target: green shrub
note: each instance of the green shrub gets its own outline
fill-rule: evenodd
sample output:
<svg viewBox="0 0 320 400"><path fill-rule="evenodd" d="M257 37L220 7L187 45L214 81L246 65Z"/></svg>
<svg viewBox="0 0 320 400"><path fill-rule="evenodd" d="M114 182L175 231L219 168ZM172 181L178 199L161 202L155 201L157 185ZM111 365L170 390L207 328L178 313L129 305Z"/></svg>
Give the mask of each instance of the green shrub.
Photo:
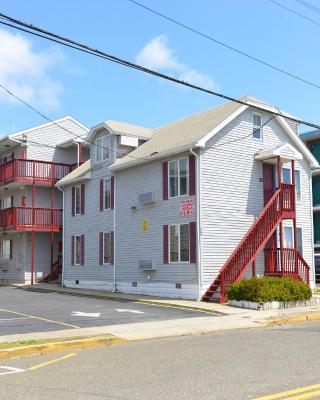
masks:
<svg viewBox="0 0 320 400"><path fill-rule="evenodd" d="M309 300L312 296L312 292L309 286L303 282L287 278L262 277L258 278L243 279L229 287L228 292L228 296L229 300L242 300L256 302L285 301Z"/></svg>

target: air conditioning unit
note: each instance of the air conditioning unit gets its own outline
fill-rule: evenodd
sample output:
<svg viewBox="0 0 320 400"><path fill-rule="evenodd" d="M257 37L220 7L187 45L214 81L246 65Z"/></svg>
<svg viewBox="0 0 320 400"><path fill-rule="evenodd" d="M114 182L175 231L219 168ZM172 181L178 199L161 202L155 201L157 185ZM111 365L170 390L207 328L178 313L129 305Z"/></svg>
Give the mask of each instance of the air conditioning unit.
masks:
<svg viewBox="0 0 320 400"><path fill-rule="evenodd" d="M140 205L150 204L153 203L157 202L158 199L157 192L144 192L146 193L141 193L139 196L139 201Z"/></svg>
<svg viewBox="0 0 320 400"><path fill-rule="evenodd" d="M155 260L151 259L145 259L143 260L139 260L139 266L141 270L146 271L154 271L158 268L156 268L156 264Z"/></svg>

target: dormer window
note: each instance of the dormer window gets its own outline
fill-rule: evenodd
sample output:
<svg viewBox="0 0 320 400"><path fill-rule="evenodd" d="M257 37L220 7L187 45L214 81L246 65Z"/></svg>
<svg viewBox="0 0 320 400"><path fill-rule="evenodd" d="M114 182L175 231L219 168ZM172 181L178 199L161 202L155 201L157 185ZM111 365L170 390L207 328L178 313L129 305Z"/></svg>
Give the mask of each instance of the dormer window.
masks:
<svg viewBox="0 0 320 400"><path fill-rule="evenodd" d="M96 139L95 143L96 145L96 162L100 162L109 159L110 155L110 135L106 135Z"/></svg>

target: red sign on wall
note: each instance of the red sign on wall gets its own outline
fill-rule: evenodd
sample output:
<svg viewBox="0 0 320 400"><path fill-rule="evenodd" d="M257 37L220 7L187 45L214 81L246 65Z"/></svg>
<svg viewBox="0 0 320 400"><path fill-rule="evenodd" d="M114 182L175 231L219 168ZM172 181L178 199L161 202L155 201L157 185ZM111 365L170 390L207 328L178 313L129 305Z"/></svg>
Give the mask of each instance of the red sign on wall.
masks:
<svg viewBox="0 0 320 400"><path fill-rule="evenodd" d="M195 200L191 199L189 200L182 200L180 203L180 215L183 216L189 216L194 215L195 207Z"/></svg>

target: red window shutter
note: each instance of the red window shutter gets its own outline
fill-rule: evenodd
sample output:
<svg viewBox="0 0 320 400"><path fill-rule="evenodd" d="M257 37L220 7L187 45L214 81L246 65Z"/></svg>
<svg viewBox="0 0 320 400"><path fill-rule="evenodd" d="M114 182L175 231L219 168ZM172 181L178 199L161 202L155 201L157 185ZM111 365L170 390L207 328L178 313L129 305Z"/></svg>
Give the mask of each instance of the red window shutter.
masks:
<svg viewBox="0 0 320 400"><path fill-rule="evenodd" d="M168 264L169 260L169 246L168 248L169 243L169 239L168 235L169 233L169 229L168 225L164 225L163 228L163 262L164 264Z"/></svg>
<svg viewBox="0 0 320 400"><path fill-rule="evenodd" d="M114 265L114 232L112 231L110 232L111 236L111 257L110 264L113 265Z"/></svg>
<svg viewBox="0 0 320 400"><path fill-rule="evenodd" d="M74 265L74 260L75 262L74 258L75 242L75 236L73 236L75 235L71 236L71 265Z"/></svg>
<svg viewBox="0 0 320 400"><path fill-rule="evenodd" d="M13 240L10 240L10 258L12 261L13 257Z"/></svg>
<svg viewBox="0 0 320 400"><path fill-rule="evenodd" d="M75 216L75 187L72 187L72 216Z"/></svg>
<svg viewBox="0 0 320 400"><path fill-rule="evenodd" d="M189 225L189 245L190 259L190 263L196 263L197 258L196 249L197 244L196 233L196 222L190 222Z"/></svg>
<svg viewBox="0 0 320 400"><path fill-rule="evenodd" d="M163 200L168 200L168 162L164 162L162 166L163 166Z"/></svg>
<svg viewBox="0 0 320 400"><path fill-rule="evenodd" d="M113 175L111 178L111 209L114 209L114 194L115 182L115 178Z"/></svg>
<svg viewBox="0 0 320 400"><path fill-rule="evenodd" d="M85 253L85 247L84 249L85 243L85 238L83 233L80 238L81 255L80 256L80 265L84 265Z"/></svg>
<svg viewBox="0 0 320 400"><path fill-rule="evenodd" d="M85 213L85 186L83 183L81 186L81 215L84 215Z"/></svg>
<svg viewBox="0 0 320 400"><path fill-rule="evenodd" d="M194 155L190 155L189 158L189 195L195 195L196 193L196 162L195 157Z"/></svg>
<svg viewBox="0 0 320 400"><path fill-rule="evenodd" d="M21 202L23 207L26 207L26 197L24 194L22 197L22 202Z"/></svg>
<svg viewBox="0 0 320 400"><path fill-rule="evenodd" d="M104 238L104 234L105 233L101 232L99 234L99 265L103 265L103 250Z"/></svg>
<svg viewBox="0 0 320 400"><path fill-rule="evenodd" d="M100 181L100 211L103 211L104 209L104 181L102 178Z"/></svg>

